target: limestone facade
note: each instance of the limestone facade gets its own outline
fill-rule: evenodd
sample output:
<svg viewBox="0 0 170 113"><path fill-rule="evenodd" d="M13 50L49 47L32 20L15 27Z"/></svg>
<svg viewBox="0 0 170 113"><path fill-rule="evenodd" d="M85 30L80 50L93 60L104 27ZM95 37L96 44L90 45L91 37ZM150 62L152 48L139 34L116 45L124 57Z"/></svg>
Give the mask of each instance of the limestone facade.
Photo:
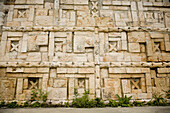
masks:
<svg viewBox="0 0 170 113"><path fill-rule="evenodd" d="M170 4L169 0L5 0L0 2L0 32L0 99L9 101L12 100L20 100L18 101L29 100L32 89L40 89L49 92L48 99L50 101L56 101L73 100L75 87L81 95L86 90L90 90L90 97L93 98L99 97L104 100L115 99L115 94L133 96L133 99L151 99L154 94L165 94L170 88Z"/></svg>

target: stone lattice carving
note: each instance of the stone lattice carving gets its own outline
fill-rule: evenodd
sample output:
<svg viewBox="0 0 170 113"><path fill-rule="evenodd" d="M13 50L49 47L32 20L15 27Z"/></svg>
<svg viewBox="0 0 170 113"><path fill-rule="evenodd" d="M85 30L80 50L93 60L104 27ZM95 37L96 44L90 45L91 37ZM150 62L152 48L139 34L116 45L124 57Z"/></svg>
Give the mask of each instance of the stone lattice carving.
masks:
<svg viewBox="0 0 170 113"><path fill-rule="evenodd" d="M139 79L134 79L136 80L131 80L132 85L132 89L140 89L139 85L140 81Z"/></svg>
<svg viewBox="0 0 170 113"><path fill-rule="evenodd" d="M18 53L19 49L19 42L17 41L12 41L11 44L11 51L10 49L11 53L13 51L17 51Z"/></svg>
<svg viewBox="0 0 170 113"><path fill-rule="evenodd" d="M23 10L18 10L18 18L26 18L26 10L22 9Z"/></svg>
<svg viewBox="0 0 170 113"><path fill-rule="evenodd" d="M160 52L160 43L154 43L154 52Z"/></svg>
<svg viewBox="0 0 170 113"><path fill-rule="evenodd" d="M29 85L29 89L38 89L38 80L40 79L34 78L30 78L28 79Z"/></svg>
<svg viewBox="0 0 170 113"><path fill-rule="evenodd" d="M85 79L78 79L78 87L81 88L85 88Z"/></svg>

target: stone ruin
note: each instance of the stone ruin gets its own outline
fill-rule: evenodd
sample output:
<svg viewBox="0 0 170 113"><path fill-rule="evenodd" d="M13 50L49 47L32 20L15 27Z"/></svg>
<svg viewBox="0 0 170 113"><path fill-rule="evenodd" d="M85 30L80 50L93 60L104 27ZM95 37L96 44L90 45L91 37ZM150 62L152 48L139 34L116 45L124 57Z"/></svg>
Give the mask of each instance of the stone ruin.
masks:
<svg viewBox="0 0 170 113"><path fill-rule="evenodd" d="M89 90L91 98L101 97L103 100L116 99L115 94L131 96L133 99L144 100L151 99L154 94L162 94L165 96L170 87L170 8L170 4L169 0L1 0L0 5L0 92L0 100L12 101L13 100L23 101L29 99L33 89L40 89L49 92L48 100L52 102L70 100L74 99L74 89L76 88L79 94L83 94L85 90Z"/></svg>

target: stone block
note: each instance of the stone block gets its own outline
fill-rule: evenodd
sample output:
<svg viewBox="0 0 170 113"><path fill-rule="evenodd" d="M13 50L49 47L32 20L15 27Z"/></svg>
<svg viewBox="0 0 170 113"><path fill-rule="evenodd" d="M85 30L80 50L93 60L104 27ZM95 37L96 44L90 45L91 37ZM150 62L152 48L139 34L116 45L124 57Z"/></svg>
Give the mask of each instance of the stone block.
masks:
<svg viewBox="0 0 170 113"><path fill-rule="evenodd" d="M74 4L74 0L61 0L60 3L63 4Z"/></svg>
<svg viewBox="0 0 170 113"><path fill-rule="evenodd" d="M55 69L50 69L50 76L51 78L55 78L56 76L57 70Z"/></svg>
<svg viewBox="0 0 170 113"><path fill-rule="evenodd" d="M102 27L114 27L113 23L113 19L110 17L97 17L96 20L97 26Z"/></svg>
<svg viewBox="0 0 170 113"><path fill-rule="evenodd" d="M23 33L21 32L8 32L8 37L19 37L23 36Z"/></svg>
<svg viewBox="0 0 170 113"><path fill-rule="evenodd" d="M44 0L27 0L27 2L25 3L30 4L43 4L44 2Z"/></svg>
<svg viewBox="0 0 170 113"><path fill-rule="evenodd" d="M69 85L68 83L69 87L68 85L69 93L69 99L73 99L74 97L74 78L69 78Z"/></svg>
<svg viewBox="0 0 170 113"><path fill-rule="evenodd" d="M36 68L39 70L36 72L41 73L49 73L49 68Z"/></svg>
<svg viewBox="0 0 170 113"><path fill-rule="evenodd" d="M170 51L170 42L165 42L165 45L166 51Z"/></svg>
<svg viewBox="0 0 170 113"><path fill-rule="evenodd" d="M6 75L6 68L0 68L0 77L5 77Z"/></svg>
<svg viewBox="0 0 170 113"><path fill-rule="evenodd" d="M97 89L96 92L96 98L100 98L101 93L100 89Z"/></svg>
<svg viewBox="0 0 170 113"><path fill-rule="evenodd" d="M141 73L141 68L126 68L126 72L129 73Z"/></svg>
<svg viewBox="0 0 170 113"><path fill-rule="evenodd" d="M41 53L37 52L31 52L33 53L28 53L28 56L26 60L29 61L38 61L36 62L41 61Z"/></svg>
<svg viewBox="0 0 170 113"><path fill-rule="evenodd" d="M122 5L122 2L120 1L112 1L112 5Z"/></svg>
<svg viewBox="0 0 170 113"><path fill-rule="evenodd" d="M15 99L14 98L15 89L16 83L16 79L7 79L9 80L5 79L0 79L0 87L1 99L3 100L7 100L7 101Z"/></svg>
<svg viewBox="0 0 170 113"><path fill-rule="evenodd" d="M20 101L24 101L25 99L25 94L18 94L17 96L16 94L16 99Z"/></svg>
<svg viewBox="0 0 170 113"><path fill-rule="evenodd" d="M25 78L23 84L23 89L27 89L28 87L28 78Z"/></svg>
<svg viewBox="0 0 170 113"><path fill-rule="evenodd" d="M67 68L57 68L57 73L67 73Z"/></svg>
<svg viewBox="0 0 170 113"><path fill-rule="evenodd" d="M109 68L109 73L126 73L126 68Z"/></svg>
<svg viewBox="0 0 170 113"><path fill-rule="evenodd" d="M35 25L38 26L53 26L53 16L36 16L35 19Z"/></svg>
<svg viewBox="0 0 170 113"><path fill-rule="evenodd" d="M170 68L158 68L158 73L170 73Z"/></svg>
<svg viewBox="0 0 170 113"><path fill-rule="evenodd" d="M145 33L143 32L132 32L128 33L128 42L132 43L141 42L145 43L146 39L145 38Z"/></svg>
<svg viewBox="0 0 170 113"><path fill-rule="evenodd" d="M157 74L157 77L167 77L167 74Z"/></svg>
<svg viewBox="0 0 170 113"><path fill-rule="evenodd" d="M78 68L67 68L67 73L78 73Z"/></svg>
<svg viewBox="0 0 170 113"><path fill-rule="evenodd" d="M23 78L18 78L17 83L17 88L16 93L18 94L22 94L23 90Z"/></svg>
<svg viewBox="0 0 170 113"><path fill-rule="evenodd" d="M94 68L79 68L78 71L78 73L94 73Z"/></svg>
<svg viewBox="0 0 170 113"><path fill-rule="evenodd" d="M164 34L155 32L150 32L151 39L152 38L163 38L164 36Z"/></svg>
<svg viewBox="0 0 170 113"><path fill-rule="evenodd" d="M168 85L166 81L166 78L156 78L155 81L156 87L159 88L160 88L165 91L168 89Z"/></svg>
<svg viewBox="0 0 170 113"><path fill-rule="evenodd" d="M25 4L26 2L26 0L16 0L15 3L16 4Z"/></svg>
<svg viewBox="0 0 170 113"><path fill-rule="evenodd" d="M74 39L74 52L85 52L85 36L76 36L75 34ZM80 39L81 37L81 41Z"/></svg>
<svg viewBox="0 0 170 113"><path fill-rule="evenodd" d="M18 72L24 72L24 68L12 68L8 67L7 70L7 72L15 72L13 73Z"/></svg>
<svg viewBox="0 0 170 113"><path fill-rule="evenodd" d="M91 17L90 16L90 12L88 11L77 11L77 26L80 27L85 27L89 26L87 27L91 26L95 26L95 19Z"/></svg>
<svg viewBox="0 0 170 113"><path fill-rule="evenodd" d="M107 54L103 57L103 61L106 62L114 62L123 61L124 60L123 56L125 55L118 53L109 53L111 54Z"/></svg>
<svg viewBox="0 0 170 113"><path fill-rule="evenodd" d="M74 4L83 4L87 5L88 4L88 0L74 0Z"/></svg>
<svg viewBox="0 0 170 113"><path fill-rule="evenodd" d="M129 52L140 52L140 47L139 43L131 43L127 44L129 45Z"/></svg>
<svg viewBox="0 0 170 113"><path fill-rule="evenodd" d="M31 51L31 52L35 51L39 51L39 46L36 45L36 42L37 36L29 36L27 42L27 51Z"/></svg>
<svg viewBox="0 0 170 113"><path fill-rule="evenodd" d="M66 88L67 86L67 79L55 79L54 82L53 87L56 88Z"/></svg>
<svg viewBox="0 0 170 113"><path fill-rule="evenodd" d="M120 79L118 79L114 78L116 79L108 78L106 79L105 80L105 84L104 97L108 99L110 98L115 99L116 99L116 94L121 95L121 91L120 86L121 88L120 83Z"/></svg>
<svg viewBox="0 0 170 113"><path fill-rule="evenodd" d="M48 12L48 9L36 9L36 16L47 16Z"/></svg>
<svg viewBox="0 0 170 113"><path fill-rule="evenodd" d="M112 1L110 0L103 0L103 5L111 5L112 3Z"/></svg>
<svg viewBox="0 0 170 113"><path fill-rule="evenodd" d="M37 72L37 68L24 68L24 73L36 73Z"/></svg>
<svg viewBox="0 0 170 113"><path fill-rule="evenodd" d="M86 11L84 10L89 10L89 7L87 6L74 6L74 10L84 11L82 10Z"/></svg>
<svg viewBox="0 0 170 113"><path fill-rule="evenodd" d="M48 96L48 99L57 100L63 100L67 99L67 88L56 88L48 87L48 92L50 92Z"/></svg>
<svg viewBox="0 0 170 113"><path fill-rule="evenodd" d="M131 93L131 85L130 80L126 79L122 79L121 82L122 82L123 94Z"/></svg>

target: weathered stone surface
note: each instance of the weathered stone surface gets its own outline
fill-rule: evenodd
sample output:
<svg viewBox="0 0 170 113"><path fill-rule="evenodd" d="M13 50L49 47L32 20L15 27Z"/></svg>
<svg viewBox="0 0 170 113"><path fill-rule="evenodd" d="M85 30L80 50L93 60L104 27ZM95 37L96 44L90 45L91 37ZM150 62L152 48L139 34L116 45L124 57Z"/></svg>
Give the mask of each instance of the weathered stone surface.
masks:
<svg viewBox="0 0 170 113"><path fill-rule="evenodd" d="M48 90L49 93L50 91L48 98L48 99L57 100L63 100L67 99L67 88L53 88L49 87Z"/></svg>
<svg viewBox="0 0 170 113"><path fill-rule="evenodd" d="M114 79L108 78L110 79L105 79L106 81L105 80L106 84L105 83L106 87L106 88L104 92L104 97L107 98L111 98L115 99L116 98L116 94L120 95L121 93L121 91L120 86L121 88L120 83L120 79Z"/></svg>
<svg viewBox="0 0 170 113"><path fill-rule="evenodd" d="M28 53L28 56L26 60L29 61L38 61L36 62L41 61L41 53L35 52L33 53Z"/></svg>
<svg viewBox="0 0 170 113"><path fill-rule="evenodd" d="M0 77L5 77L6 75L6 68L0 68Z"/></svg>
<svg viewBox="0 0 170 113"><path fill-rule="evenodd" d="M0 99L3 100L10 101L8 100L13 100L14 98L15 90L16 80L14 79L0 79L0 88L1 86L0 90L1 98Z"/></svg>
<svg viewBox="0 0 170 113"><path fill-rule="evenodd" d="M139 43L129 43L129 52L140 52L140 47Z"/></svg>
<svg viewBox="0 0 170 113"><path fill-rule="evenodd" d="M165 92L169 90L170 64L170 32L170 17L168 0L96 0L15 0L15 3L5 5L1 2L0 13L0 100L16 100L21 101L30 100L32 89L42 89L42 91L49 91L48 101L55 103L55 101L71 101L74 97L74 89L76 88L81 97L86 90L90 91L89 97L93 99L97 97L108 101L111 98L116 99L115 95L118 94L121 96L132 96L132 99L151 99L154 94L163 94L165 97ZM4 12L4 9L8 9L9 10Z"/></svg>
<svg viewBox="0 0 170 113"><path fill-rule="evenodd" d="M54 82L53 88L54 86L54 88L58 88L67 87L67 79L55 79Z"/></svg>
<svg viewBox="0 0 170 113"><path fill-rule="evenodd" d="M131 93L131 87L130 83L131 85L130 80L123 79L121 82L122 82L123 92L124 94L129 93Z"/></svg>
<svg viewBox="0 0 170 113"><path fill-rule="evenodd" d="M36 16L35 21L35 25L38 26L53 26L53 17L51 16Z"/></svg>

